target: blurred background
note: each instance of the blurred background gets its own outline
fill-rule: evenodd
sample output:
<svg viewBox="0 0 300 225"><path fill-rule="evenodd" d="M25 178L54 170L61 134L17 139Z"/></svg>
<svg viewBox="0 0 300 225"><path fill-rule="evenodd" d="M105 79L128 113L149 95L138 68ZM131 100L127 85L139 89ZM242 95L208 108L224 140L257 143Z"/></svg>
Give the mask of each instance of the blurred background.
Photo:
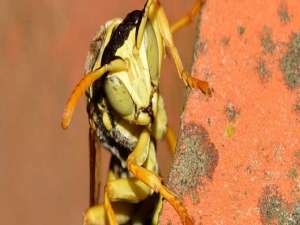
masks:
<svg viewBox="0 0 300 225"><path fill-rule="evenodd" d="M83 75L83 68L90 41L101 24L114 17L123 17L129 12L135 9L141 9L146 1L139 0L91 0L87 1L69 0L0 0L0 7L0 169L0 212L1 224L14 225L33 225L37 224L50 225L70 224L75 225L82 225L82 214L88 205L89 184L88 167L88 124L84 96L80 101L76 109L72 123L69 129L65 131L61 129L60 122L65 103L75 85ZM173 63L167 56L163 64L161 91L164 97L169 117L169 124L177 132L180 122L180 115L183 107L184 87L177 74ZM195 22L177 33L174 38L185 66L189 69L192 62L192 54L195 35ZM160 0L171 23L187 12L192 6L194 0ZM166 176L171 160L165 144L159 144L158 155L163 175Z"/></svg>

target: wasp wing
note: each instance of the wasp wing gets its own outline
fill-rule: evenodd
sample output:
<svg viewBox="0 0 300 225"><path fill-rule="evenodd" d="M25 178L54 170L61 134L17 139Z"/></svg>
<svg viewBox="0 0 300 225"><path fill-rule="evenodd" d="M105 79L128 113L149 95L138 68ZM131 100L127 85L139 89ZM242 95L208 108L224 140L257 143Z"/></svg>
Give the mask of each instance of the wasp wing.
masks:
<svg viewBox="0 0 300 225"><path fill-rule="evenodd" d="M89 135L90 163L89 161L90 169L90 206L98 205L100 200L101 176L101 148L96 136L95 131L91 126L89 130ZM86 59L85 68L85 72L86 74L92 71L96 63L99 56L100 50L104 40L105 34L105 30L106 30L105 26L101 26L100 28L93 38L90 44L90 48ZM88 100L92 97L92 89L88 89L86 93Z"/></svg>
<svg viewBox="0 0 300 225"><path fill-rule="evenodd" d="M93 205L99 204L100 198L101 177L101 148L99 144L97 142L95 138L96 138L94 131L90 128L89 133L89 139L90 159L90 206L95 206Z"/></svg>

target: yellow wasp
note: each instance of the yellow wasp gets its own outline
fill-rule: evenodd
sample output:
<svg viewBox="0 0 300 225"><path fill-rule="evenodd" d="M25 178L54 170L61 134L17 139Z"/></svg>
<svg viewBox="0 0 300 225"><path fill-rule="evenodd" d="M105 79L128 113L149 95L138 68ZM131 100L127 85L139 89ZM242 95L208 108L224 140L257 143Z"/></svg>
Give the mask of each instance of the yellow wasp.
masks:
<svg viewBox="0 0 300 225"><path fill-rule="evenodd" d="M67 128L70 123L74 109L80 96L85 92L87 96L87 109L89 117L91 150L91 190L90 207L86 212L84 218L84 225L125 224L158 224L158 217L162 198L166 200L172 205L179 215L184 225L194 224L186 209L171 191L161 182L156 155L156 141L166 136L173 147L175 146L175 138L171 135L167 126L167 117L163 99L159 92L160 70L166 47L175 63L179 76L188 87L200 89L204 94L210 94L210 89L207 82L193 78L186 72L172 38L172 33L189 23L199 10L202 2L201 0L196 0L191 11L172 26L170 27L164 11L158 0L148 0L142 10L136 10L130 13L123 19L117 18L111 20L102 26L92 42L92 47L87 59L85 76L77 85L67 103L63 116L62 127ZM108 180L105 187L103 205L99 205L99 189L100 183L97 152L94 147L94 142L101 142L112 154Z"/></svg>

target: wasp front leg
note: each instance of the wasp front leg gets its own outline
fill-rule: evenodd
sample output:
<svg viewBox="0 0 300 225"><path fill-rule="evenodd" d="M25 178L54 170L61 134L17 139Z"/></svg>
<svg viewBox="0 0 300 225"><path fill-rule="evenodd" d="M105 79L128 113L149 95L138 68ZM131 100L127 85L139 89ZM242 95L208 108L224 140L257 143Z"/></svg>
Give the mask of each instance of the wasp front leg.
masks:
<svg viewBox="0 0 300 225"><path fill-rule="evenodd" d="M188 214L186 209L182 204L168 188L161 183L161 179L154 173L146 168L142 167L142 165L145 159L145 151L148 151L144 148L150 140L150 136L149 131L145 130L141 134L138 142L135 148L128 158L127 163L129 171L137 178L142 181L146 184L153 190L161 194L175 209L179 215L183 224L186 225L192 225L193 223L191 218Z"/></svg>
<svg viewBox="0 0 300 225"><path fill-rule="evenodd" d="M196 0L192 8L188 13L173 24L171 26L171 32L174 33L178 31L180 29L186 26L193 21L193 20L199 12L201 8L201 6L204 4L204 0Z"/></svg>
<svg viewBox="0 0 300 225"><path fill-rule="evenodd" d="M149 14L149 18L152 22L153 24L158 26L162 37L164 42L170 53L176 66L176 68L181 79L184 81L185 85L186 85L192 88L196 88L200 90L204 93L209 95L211 94L211 90L209 87L208 82L200 80L197 79L192 77L184 68L176 46L174 44L171 29L169 25L169 23L164 11L158 0L152 0L153 7L150 7ZM178 26L181 27L182 25ZM153 4L156 3L156 5ZM184 24L186 23L181 23Z"/></svg>

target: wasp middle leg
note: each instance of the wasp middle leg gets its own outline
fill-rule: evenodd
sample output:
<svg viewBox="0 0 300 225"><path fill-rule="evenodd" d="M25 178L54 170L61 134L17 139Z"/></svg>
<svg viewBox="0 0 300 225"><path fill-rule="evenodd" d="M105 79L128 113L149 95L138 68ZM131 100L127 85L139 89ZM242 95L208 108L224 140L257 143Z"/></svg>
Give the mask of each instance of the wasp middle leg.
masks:
<svg viewBox="0 0 300 225"><path fill-rule="evenodd" d="M153 172L143 167L142 166L148 152L147 149L147 144L151 139L149 132L145 129L141 134L138 142L135 148L128 158L127 161L128 168L131 173L146 184L153 190L159 193L172 205L179 215L183 224L186 225L192 225L193 222L186 209L182 204L170 190L165 186L161 183L161 179Z"/></svg>

